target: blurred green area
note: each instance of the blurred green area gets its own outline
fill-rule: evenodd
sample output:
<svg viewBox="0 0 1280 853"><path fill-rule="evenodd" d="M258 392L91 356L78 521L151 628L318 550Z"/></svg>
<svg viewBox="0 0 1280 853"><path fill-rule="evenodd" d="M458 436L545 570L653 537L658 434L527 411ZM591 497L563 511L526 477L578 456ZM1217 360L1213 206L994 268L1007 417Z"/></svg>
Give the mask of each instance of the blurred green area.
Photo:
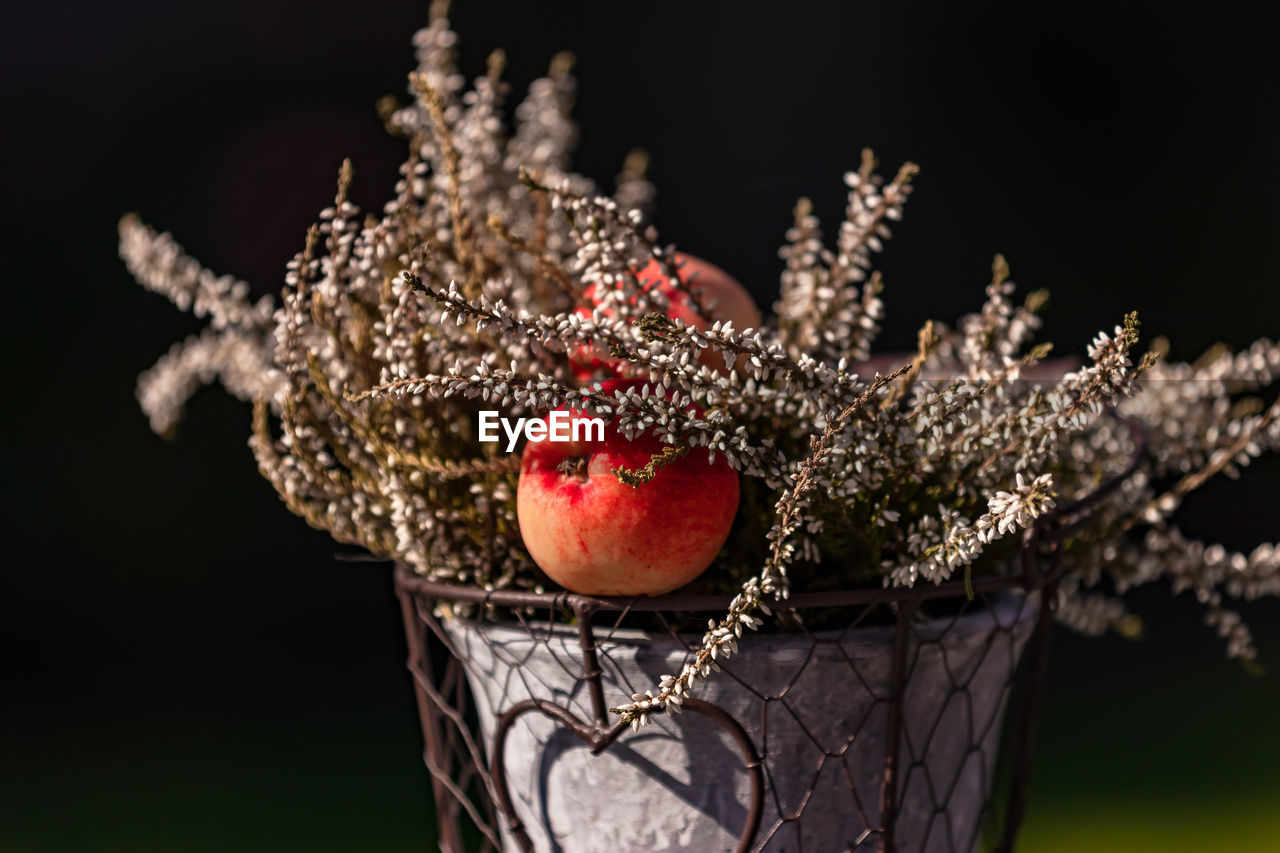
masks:
<svg viewBox="0 0 1280 853"><path fill-rule="evenodd" d="M1271 853L1280 847L1280 741L1274 708L1280 707L1280 674L1251 675L1220 657L1213 638L1197 626L1194 602L1159 595L1161 612L1149 621L1152 636L1138 642L1073 637L1059 631L1030 795L1029 811L1018 849L1035 852L1142 853L1146 851L1236 851L1240 853ZM1253 617L1264 657L1274 662L1280 651L1276 606L1255 609Z"/></svg>
<svg viewBox="0 0 1280 853"><path fill-rule="evenodd" d="M0 851L291 851L417 851L435 849L426 772L419 760L415 719L401 700L382 707L326 707L306 716L261 708L251 724L188 720L185 728L167 728L157 720L118 721L104 728L100 721L79 721L65 729L78 748L52 757L46 751L53 738L41 737L34 741L46 749L6 755L0 814Z"/></svg>
<svg viewBox="0 0 1280 853"><path fill-rule="evenodd" d="M1141 806L1099 802L1077 804L1070 802L1052 804L1028 824L1020 839L1019 849L1036 853L1060 853L1084 851L1095 853L1169 853L1173 851L1234 851L1254 853L1272 853L1280 844L1280 817L1276 811L1277 791L1272 791L1241 800L1151 803Z"/></svg>

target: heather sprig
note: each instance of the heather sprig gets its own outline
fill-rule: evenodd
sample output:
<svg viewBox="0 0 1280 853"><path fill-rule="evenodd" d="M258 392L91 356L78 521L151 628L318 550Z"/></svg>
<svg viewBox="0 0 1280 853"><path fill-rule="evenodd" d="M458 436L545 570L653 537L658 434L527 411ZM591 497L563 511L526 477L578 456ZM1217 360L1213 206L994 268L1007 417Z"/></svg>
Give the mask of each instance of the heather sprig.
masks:
<svg viewBox="0 0 1280 853"><path fill-rule="evenodd" d="M768 601L785 601L789 593L787 567L797 554L791 538L804 521L802 509L804 499L820 481L817 475L829 461L835 438L857 413L863 409L888 382L906 371L905 366L886 377L878 375L863 395L831 418L822 432L812 437L810 454L797 465L790 485L778 500L773 524L766 537L769 543L769 557L759 575L748 579L740 592L730 603L727 616L718 623L710 620L700 649L676 676L664 675L660 680L658 694L649 691L632 695L632 703L610 710L637 730L648 722L650 714L657 710L678 713L697 679L707 677L713 669L718 669L717 658L727 659L738 650L737 642L745 629L756 629L763 623L753 612L771 613Z"/></svg>

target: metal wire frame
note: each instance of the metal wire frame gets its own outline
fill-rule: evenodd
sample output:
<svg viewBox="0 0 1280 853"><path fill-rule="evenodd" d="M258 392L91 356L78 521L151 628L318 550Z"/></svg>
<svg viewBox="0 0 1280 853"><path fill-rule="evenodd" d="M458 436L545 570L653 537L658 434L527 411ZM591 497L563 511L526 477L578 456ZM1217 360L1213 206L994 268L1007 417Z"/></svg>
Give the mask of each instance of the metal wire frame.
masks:
<svg viewBox="0 0 1280 853"><path fill-rule="evenodd" d="M522 852L533 851L532 841L513 808L505 771L505 743L513 724L526 713L543 714L580 738L594 756L609 748L628 726L611 719L604 696L593 616L606 611L620 614L651 612L724 612L731 595L668 595L652 597L589 596L565 591L540 593L514 590L496 590L430 581L400 565L394 575L409 645L408 666L413 676L424 741L424 761L431 775L441 851L463 852L462 812L478 829L485 845L502 850L496 819L500 816ZM792 592L786 606L797 609L889 604L896 610L884 752L880 781L878 851L897 853L903 713L912 622L924 601L969 598L1005 591L1040 595L1041 602L1026 654L1026 695L1009 727L1013 734L1012 778L995 852L1012 853L1023 817L1053 626L1052 604L1062 572L1061 554L1063 541L1089 523L1089 510L1133 475L1145 453L1146 439L1139 425L1122 418L1131 433L1135 451L1127 467L1082 498L1056 507L1024 532L1018 571L1003 575L908 588L857 589L818 593ZM566 707L535 697L506 708L500 715L492 744L483 745L469 720L467 687L461 664L435 614L437 602L470 604L512 610L535 608L552 612L572 612L577 625L582 681L586 682L592 717L584 721ZM743 726L723 709L693 697L683 706L720 726L738 747L750 784L746 815L735 850L740 853L751 850L761 828L765 783L762 758ZM449 652L438 677L432 653L432 637Z"/></svg>

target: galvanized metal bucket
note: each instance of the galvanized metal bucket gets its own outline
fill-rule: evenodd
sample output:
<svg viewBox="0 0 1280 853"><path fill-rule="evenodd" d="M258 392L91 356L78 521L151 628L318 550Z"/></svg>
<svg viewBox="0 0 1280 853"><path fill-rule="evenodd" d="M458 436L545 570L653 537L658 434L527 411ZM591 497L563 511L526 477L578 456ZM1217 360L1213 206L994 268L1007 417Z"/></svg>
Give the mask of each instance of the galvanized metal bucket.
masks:
<svg viewBox="0 0 1280 853"><path fill-rule="evenodd" d="M484 742L502 754L493 771L502 777L515 821L499 822L505 848L582 853L629 851L728 851L738 849L746 827L756 825L748 849L837 851L874 848L880 842L888 729L898 729L900 765L895 781L896 847L901 851L974 850L991 789L1005 703L1019 658L1035 623L1036 609L1026 597L1005 593L946 617L907 624L900 698L894 695L895 644L903 640L894 624L839 631L747 635L721 674L700 684L696 696L741 726L756 754L746 755L733 730L714 714L690 713L656 717L638 732L620 732L604 746L592 732L593 700L581 667L580 631L550 623L494 624L459 618L440 620L451 650L466 671ZM615 628L594 639L601 685L608 704L619 704L684 666L690 646L673 636ZM763 780L753 780L751 762L760 761ZM576 719L545 713L551 705ZM511 823L518 822L524 837L515 838Z"/></svg>

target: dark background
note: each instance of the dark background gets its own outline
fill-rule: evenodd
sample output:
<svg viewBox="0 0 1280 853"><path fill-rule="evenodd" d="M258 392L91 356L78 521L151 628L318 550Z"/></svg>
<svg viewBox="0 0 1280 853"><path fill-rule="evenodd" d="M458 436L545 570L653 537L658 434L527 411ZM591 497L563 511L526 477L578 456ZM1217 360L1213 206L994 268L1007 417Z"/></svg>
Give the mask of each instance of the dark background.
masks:
<svg viewBox="0 0 1280 853"><path fill-rule="evenodd" d="M250 411L216 390L199 396L174 443L153 436L133 401L134 376L199 324L133 284L115 254L115 221L129 209L174 234L203 262L274 292L307 225L328 201L341 157L355 158L355 201L375 210L390 193L403 148L383 134L372 105L384 93L402 93L425 3L398 0L181 3L129 0L111 4L32 4L6 12L3 103L6 544L0 595L0 850L433 850L427 790L397 614L384 566L336 562L330 540L289 515L257 472L246 445ZM883 261L889 316L882 345L905 349L926 316L949 320L979 305L992 253L1006 252L1020 283L1053 291L1045 337L1071 353L1132 308L1185 359L1219 339L1236 346L1279 332L1280 35L1264 4L1084 3L1027 11L1028 4L918 2L733 4L456 2L454 13L469 77L481 73L489 50L505 46L517 96L558 48L578 55L581 170L607 184L632 145L651 151L664 237L729 269L768 306L781 268L776 255L795 197L808 193L832 232L844 205L841 175L869 144L891 170L908 157L922 164L917 191ZM1280 734L1274 724L1280 675L1252 678L1225 660L1192 601L1156 589L1135 599L1149 627L1143 643L1058 637L1025 850L1273 850L1280 847ZM1215 484L1187 510L1187 527L1244 548L1275 537L1280 466L1260 464L1239 484ZM1265 662L1280 661L1279 607L1273 602L1248 608Z"/></svg>

